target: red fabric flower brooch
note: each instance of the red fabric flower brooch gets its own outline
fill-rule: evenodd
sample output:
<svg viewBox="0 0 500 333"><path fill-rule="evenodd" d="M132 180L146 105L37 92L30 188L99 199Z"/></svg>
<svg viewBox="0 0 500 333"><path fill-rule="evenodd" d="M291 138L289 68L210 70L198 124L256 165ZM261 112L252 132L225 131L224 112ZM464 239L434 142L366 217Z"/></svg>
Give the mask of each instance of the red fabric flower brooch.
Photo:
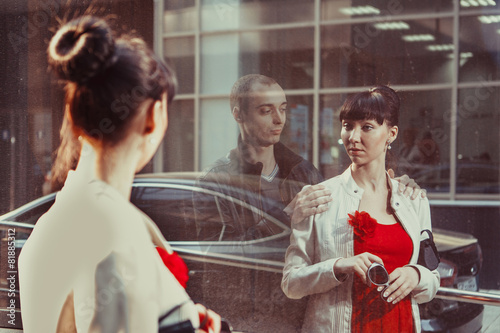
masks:
<svg viewBox="0 0 500 333"><path fill-rule="evenodd" d="M164 249L160 247L156 247L157 250L162 260L166 266L182 286L186 289L188 279L189 279L188 273L189 271L187 266L183 260L176 252L172 252L172 254L170 254Z"/></svg>
<svg viewBox="0 0 500 333"><path fill-rule="evenodd" d="M363 212L355 211L354 215L348 214L349 218L348 220L349 224L353 227L353 229L355 236L359 237L362 242L366 237L373 237L374 232L377 225L377 221L370 216L367 212Z"/></svg>

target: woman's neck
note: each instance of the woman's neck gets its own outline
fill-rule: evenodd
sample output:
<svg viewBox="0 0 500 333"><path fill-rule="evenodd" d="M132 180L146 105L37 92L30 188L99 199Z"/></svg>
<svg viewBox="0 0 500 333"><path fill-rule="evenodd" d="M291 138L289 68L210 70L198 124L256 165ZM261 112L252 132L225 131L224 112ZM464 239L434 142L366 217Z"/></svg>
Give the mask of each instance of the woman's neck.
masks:
<svg viewBox="0 0 500 333"><path fill-rule="evenodd" d="M125 149L123 145L119 146L95 148L85 141L82 147L81 154L77 170L85 174L85 177L89 179L98 179L108 184L120 192L127 200L130 198L131 186L135 175L137 162L136 157L131 152L131 150Z"/></svg>
<svg viewBox="0 0 500 333"><path fill-rule="evenodd" d="M387 178L385 168L385 162L378 163L374 160L373 162L365 165L358 165L353 163L351 166L351 172L354 179L357 184L366 191L378 192L387 190Z"/></svg>

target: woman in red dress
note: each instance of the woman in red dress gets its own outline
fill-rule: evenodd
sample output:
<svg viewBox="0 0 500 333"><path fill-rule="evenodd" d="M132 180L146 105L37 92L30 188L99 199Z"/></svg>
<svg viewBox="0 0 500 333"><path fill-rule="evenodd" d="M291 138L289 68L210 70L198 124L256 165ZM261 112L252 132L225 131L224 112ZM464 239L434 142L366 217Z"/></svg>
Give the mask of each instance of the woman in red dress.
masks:
<svg viewBox="0 0 500 333"><path fill-rule="evenodd" d="M340 118L342 125L341 137L352 164L342 175L330 179L322 183L332 194L333 199L327 211L303 220L293 216L291 242L287 251L282 286L283 291L289 298L300 298L309 296L302 332L421 332L418 303L428 302L434 297L439 286L439 273L417 264L421 230L431 228L429 204L427 198L409 199L397 191L398 183L390 178L386 172L386 156L391 144L397 137L400 101L396 91L386 86L380 86L349 97L341 109ZM367 279L367 272L372 263L383 264L389 274L389 285L386 289L372 285Z"/></svg>

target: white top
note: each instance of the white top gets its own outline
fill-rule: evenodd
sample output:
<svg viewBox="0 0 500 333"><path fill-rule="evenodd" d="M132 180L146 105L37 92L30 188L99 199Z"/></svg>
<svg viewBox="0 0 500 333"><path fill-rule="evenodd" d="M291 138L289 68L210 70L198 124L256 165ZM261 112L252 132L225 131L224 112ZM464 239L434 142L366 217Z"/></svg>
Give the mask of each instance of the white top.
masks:
<svg viewBox="0 0 500 333"><path fill-rule="evenodd" d="M49 211L41 217L23 248L19 258L19 276L22 319L25 333L55 332L62 308L69 294L73 291L75 322L78 333L105 331L158 333L158 318L178 304L187 302L170 320L174 322L183 319L190 319L196 328L199 324L198 314L188 295L163 263L155 248L143 214L116 190L104 182L93 179L90 164L80 163L76 172L70 172L64 187L57 196L55 203Z"/></svg>
<svg viewBox="0 0 500 333"><path fill-rule="evenodd" d="M358 210L364 190L356 184L351 174L351 167L341 175L321 183L331 191L333 200L326 212L313 216L293 225L290 244L286 254L281 288L288 297L296 299L309 296L302 332L316 332L346 333L351 331L352 301L352 292L353 274L349 275L346 280L340 281L334 274L333 267L337 260L354 256L354 241L352 229L348 223L348 215ZM410 199L401 194L397 189L399 184L393 178L390 182L391 188L391 206L402 225L412 240L413 250L409 265L415 267L420 272L420 281L411 294L411 298L413 318L417 332L421 332L418 304L432 300L438 290L440 282L439 273L428 269L417 264L420 241L420 230L431 229L430 208L427 198Z"/></svg>

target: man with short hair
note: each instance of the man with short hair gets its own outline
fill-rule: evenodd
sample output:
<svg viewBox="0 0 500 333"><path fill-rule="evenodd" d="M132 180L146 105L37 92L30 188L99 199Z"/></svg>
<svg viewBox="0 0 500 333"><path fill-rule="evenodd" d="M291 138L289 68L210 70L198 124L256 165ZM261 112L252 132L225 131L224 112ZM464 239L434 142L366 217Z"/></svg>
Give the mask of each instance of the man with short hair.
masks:
<svg viewBox="0 0 500 333"><path fill-rule="evenodd" d="M233 85L230 96L230 103L232 114L240 129L240 134L237 147L229 152L225 157L219 159L206 169L199 180L223 184L230 184L253 193L258 194L257 199L248 197L241 198L246 202L250 202L268 212L272 211L272 215L289 225L289 219L283 212L305 185L317 184L323 180L322 176L313 164L292 151L279 141L286 121L287 111L287 100L284 91L274 79L258 74L251 74L242 77ZM264 229L254 225L261 223L266 220L258 216L250 217L246 216L238 216L251 231L244 234L244 239L253 238L258 236L253 232ZM309 201L303 205L315 206L329 202L329 193L314 192L317 201ZM281 207L272 206L266 207L270 200L276 203L281 203ZM289 215L293 210L293 203L286 211ZM260 202L256 202L260 198L265 198Z"/></svg>

